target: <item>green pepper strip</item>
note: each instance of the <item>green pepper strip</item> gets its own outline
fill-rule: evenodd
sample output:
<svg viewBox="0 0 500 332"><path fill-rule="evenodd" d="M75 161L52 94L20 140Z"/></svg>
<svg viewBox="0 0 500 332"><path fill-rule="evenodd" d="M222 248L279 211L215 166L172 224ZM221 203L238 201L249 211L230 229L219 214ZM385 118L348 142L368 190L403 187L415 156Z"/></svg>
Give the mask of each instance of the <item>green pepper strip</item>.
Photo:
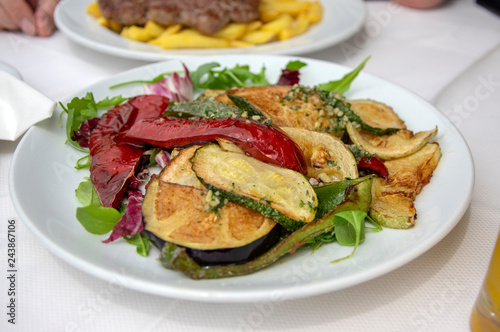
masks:
<svg viewBox="0 0 500 332"><path fill-rule="evenodd" d="M344 198L342 203L337 205L335 209L331 211L324 217L314 221L287 236L268 252L249 262L243 264L235 265L212 267L202 267L193 261L186 252L186 249L170 243L166 243L159 259L162 265L167 268L177 270L184 273L194 279L208 279L228 277L250 274L271 265L281 257L293 251L306 241L324 233L331 231L334 227L334 215L340 212L353 210L368 211L371 203L371 188L373 180L373 176L367 176L363 181L357 180L353 180L359 182L353 185L346 185L343 181L338 184L347 188L344 192Z"/></svg>

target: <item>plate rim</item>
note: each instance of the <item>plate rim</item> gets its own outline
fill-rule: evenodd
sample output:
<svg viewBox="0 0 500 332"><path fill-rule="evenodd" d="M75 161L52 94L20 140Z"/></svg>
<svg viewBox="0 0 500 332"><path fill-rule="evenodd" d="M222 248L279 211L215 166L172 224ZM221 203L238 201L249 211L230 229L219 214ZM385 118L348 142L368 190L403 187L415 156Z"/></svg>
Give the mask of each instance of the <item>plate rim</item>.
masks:
<svg viewBox="0 0 500 332"><path fill-rule="evenodd" d="M446 224L444 228L440 229L439 235L427 238L414 250L407 254L379 264L376 269L372 269L371 274L363 273L350 276L350 280L345 280L339 284L338 279L329 280L325 289L320 289L313 284L303 285L298 289L288 290L286 299L296 299L328 293L354 286L376 278L386 274L412 261L439 243L458 223L470 205L475 180L473 156L466 141L460 132L449 119L432 105L416 94L392 82L365 73L368 77L372 77L405 90L415 98L424 102L433 108L433 112L450 126L461 139L466 149L470 164L469 184L467 188L467 193L464 203L453 213L453 222ZM168 289L164 288L159 289L157 284L150 280L146 281L130 275L121 275L127 282L127 288L146 293L180 299L201 302L234 303L244 303L257 302L269 298L269 293L266 289L241 292L222 292L172 287ZM14 207L21 220L52 253L66 262L100 279L109 280L116 277L116 272L102 268L75 255L63 250L62 246L49 239L26 215L15 189L15 163L24 145L29 143L29 139L38 126L29 129L20 142L13 156L9 171L9 190ZM159 64L148 64L119 73L94 83L74 94L79 95L84 93L94 86L105 82L118 76L141 70ZM322 60L300 57L294 57L275 55L271 56L265 55L259 55L262 57L280 59L284 61L294 58L304 61L323 63L329 65L333 65L345 70L349 67ZM242 57L238 55L223 55L229 58ZM206 61L208 61L208 57L197 57ZM180 274L181 278L186 276ZM174 60L164 62L169 63Z"/></svg>
<svg viewBox="0 0 500 332"><path fill-rule="evenodd" d="M359 6L362 10L356 20L343 34L333 35L337 38L332 37L307 44L304 47L296 46L266 50L270 44L266 44L250 48L240 49L190 49L189 53L182 53L182 50L175 50L171 51L159 49L159 52L152 52L128 49L95 41L79 34L74 28L65 24L63 17L68 7L80 0L64 0L58 3L54 12L54 20L58 29L71 40L82 46L86 47L95 51L110 55L119 56L125 58L146 61L161 61L171 59L176 59L188 56L201 56L205 54L209 54L214 56L223 55L248 54L246 53L259 54L292 55L299 55L319 51L342 42L361 30L366 21L367 15L366 5L363 0L322 0L322 6L332 6L333 1L344 1L354 6ZM322 21L318 27L319 29L323 24L323 29L326 29L326 21ZM85 22L85 17L82 12L82 19L79 21ZM132 43L138 45L143 45L141 43L130 41ZM259 48L265 49L259 52ZM90 2L93 0L84 0Z"/></svg>

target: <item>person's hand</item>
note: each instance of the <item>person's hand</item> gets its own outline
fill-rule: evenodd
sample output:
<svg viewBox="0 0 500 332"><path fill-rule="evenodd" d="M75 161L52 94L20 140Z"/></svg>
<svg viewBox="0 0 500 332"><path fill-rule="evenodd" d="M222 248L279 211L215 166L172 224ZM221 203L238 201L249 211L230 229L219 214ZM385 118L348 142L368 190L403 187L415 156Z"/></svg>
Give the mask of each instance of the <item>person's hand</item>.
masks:
<svg viewBox="0 0 500 332"><path fill-rule="evenodd" d="M46 37L51 35L55 28L53 14L56 6L59 0L0 0L0 30L20 30L26 34L34 36L36 35Z"/></svg>

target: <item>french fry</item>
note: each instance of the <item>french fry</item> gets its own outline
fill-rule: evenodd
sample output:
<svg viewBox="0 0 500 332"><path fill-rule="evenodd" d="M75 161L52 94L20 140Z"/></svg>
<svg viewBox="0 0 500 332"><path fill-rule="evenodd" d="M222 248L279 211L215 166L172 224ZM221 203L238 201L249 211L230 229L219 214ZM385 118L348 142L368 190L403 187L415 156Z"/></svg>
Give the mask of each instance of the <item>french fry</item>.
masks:
<svg viewBox="0 0 500 332"><path fill-rule="evenodd" d="M286 14L281 14L279 17L272 21L263 25L260 30L275 32L273 33L277 34L282 30L291 27L294 22L293 18L290 14L284 13Z"/></svg>
<svg viewBox="0 0 500 332"><path fill-rule="evenodd" d="M109 21L105 18L101 16L97 20L98 24L107 28L109 28Z"/></svg>
<svg viewBox="0 0 500 332"><path fill-rule="evenodd" d="M152 37L147 31L144 27L141 27L135 25L124 27L120 34L122 37L136 41L139 41L144 42L148 41L153 38Z"/></svg>
<svg viewBox="0 0 500 332"><path fill-rule="evenodd" d="M276 35L276 33L272 31L258 30L245 34L247 35L243 36L241 40L248 43L255 44L262 44L267 43L273 39Z"/></svg>
<svg viewBox="0 0 500 332"><path fill-rule="evenodd" d="M315 1L313 2L312 2L310 7L306 14L308 19L311 24L319 23L322 19L323 13L323 9L319 1Z"/></svg>
<svg viewBox="0 0 500 332"><path fill-rule="evenodd" d="M145 27L144 27L146 31L151 37L150 39L155 38L159 36L164 32L165 28L157 23L151 20L149 20L145 25Z"/></svg>
<svg viewBox="0 0 500 332"><path fill-rule="evenodd" d="M247 33L258 30L263 24L261 21L254 21L247 24Z"/></svg>
<svg viewBox="0 0 500 332"><path fill-rule="evenodd" d="M239 40L229 40L229 47L240 48L251 47L256 45L254 44Z"/></svg>
<svg viewBox="0 0 500 332"><path fill-rule="evenodd" d="M225 48L229 47L229 40L219 38L215 38L203 35L199 33L197 34L187 31L182 30L180 33L168 35L162 37L160 46L165 49L193 48Z"/></svg>
<svg viewBox="0 0 500 332"><path fill-rule="evenodd" d="M86 13L96 18L98 18L102 17L102 14L100 10L99 6L97 2L92 2L87 6L86 11Z"/></svg>
<svg viewBox="0 0 500 332"><path fill-rule="evenodd" d="M278 39L281 40L285 40L294 37L303 33L307 31L310 25L310 23L307 17L307 13L301 13L297 18L295 22L294 26L281 30L278 35Z"/></svg>
<svg viewBox="0 0 500 332"><path fill-rule="evenodd" d="M236 40L241 38L247 31L247 24L243 23L230 23L223 28L217 32L211 35L212 37L232 40Z"/></svg>
<svg viewBox="0 0 500 332"><path fill-rule="evenodd" d="M260 10L260 21L264 22L265 23L270 22L278 18L282 13L276 10L271 10L265 9L267 10Z"/></svg>
<svg viewBox="0 0 500 332"><path fill-rule="evenodd" d="M182 29L182 25L178 24L170 26L169 26L165 28L163 32L156 38L150 40L148 43L155 45L161 46L162 42L162 39L166 36L177 34Z"/></svg>
<svg viewBox="0 0 500 332"><path fill-rule="evenodd" d="M117 33L121 33L122 29L123 29L123 25L120 24L115 21L116 20L110 19L112 20L108 20L108 28L113 31Z"/></svg>
<svg viewBox="0 0 500 332"><path fill-rule="evenodd" d="M297 16L302 13L307 11L311 5L310 2L300 1L270 1L268 2L263 2L259 7L260 12L265 12L269 11L271 12L276 11L280 13L287 13L293 16Z"/></svg>

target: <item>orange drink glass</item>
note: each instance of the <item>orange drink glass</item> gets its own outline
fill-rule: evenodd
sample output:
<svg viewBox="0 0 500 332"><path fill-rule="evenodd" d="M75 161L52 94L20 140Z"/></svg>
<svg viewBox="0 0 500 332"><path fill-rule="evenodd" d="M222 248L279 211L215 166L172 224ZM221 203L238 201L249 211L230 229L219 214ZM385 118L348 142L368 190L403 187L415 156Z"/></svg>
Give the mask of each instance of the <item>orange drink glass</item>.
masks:
<svg viewBox="0 0 500 332"><path fill-rule="evenodd" d="M472 332L500 332L500 234L499 234L493 255L490 263L489 268L481 289L480 293L473 309L470 322Z"/></svg>

